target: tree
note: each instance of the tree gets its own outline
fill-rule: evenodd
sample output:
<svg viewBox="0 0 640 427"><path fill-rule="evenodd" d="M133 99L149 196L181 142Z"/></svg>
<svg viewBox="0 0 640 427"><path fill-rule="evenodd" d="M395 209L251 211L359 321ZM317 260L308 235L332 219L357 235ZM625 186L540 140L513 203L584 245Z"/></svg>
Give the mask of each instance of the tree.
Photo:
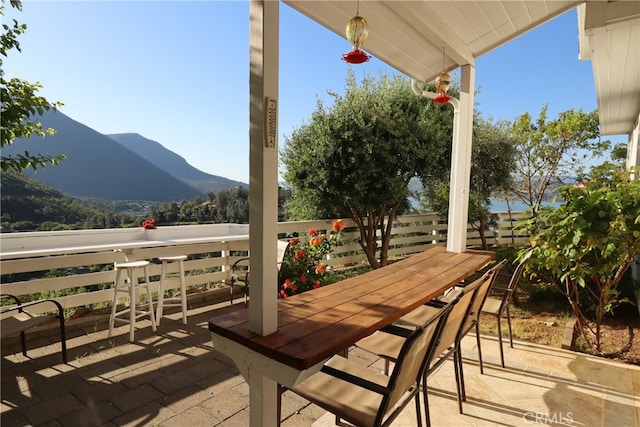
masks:
<svg viewBox="0 0 640 427"><path fill-rule="evenodd" d="M604 316L612 311L614 307L625 300L619 296L618 286L640 250L640 180L629 180L629 172L620 172L615 176L605 180L595 179L586 183L563 187L559 195L566 201L556 209L544 208L539 211L538 216L529 221L525 228L536 233L531 236L533 254L526 267L541 281L554 285L567 299L575 315L580 333L589 347L596 352L601 352L601 327ZM593 318L595 327L589 323Z"/></svg>
<svg viewBox="0 0 640 427"><path fill-rule="evenodd" d="M56 133L52 128L43 129L41 123L33 119L49 110L56 110L64 104L59 102L51 103L37 93L43 86L38 82L33 83L17 78L5 79L2 58L0 58L0 93L2 102L0 110L1 119L0 134L0 147L10 145L20 138L28 138L34 135L43 137ZM26 152L13 156L0 156L0 166L3 172L10 170L20 172L30 166L35 170L39 167L44 167L48 164L56 164L64 159L64 155L56 156L33 154ZM1 38L0 54L6 58L12 49L21 52L18 36L26 31L27 26L13 19L13 24L2 23L3 31ZM21 11L23 7L20 0L10 0L11 7ZM5 1L0 6L0 15L4 17Z"/></svg>
<svg viewBox="0 0 640 427"><path fill-rule="evenodd" d="M558 119L547 121L547 105L544 105L536 122L532 122L530 114L525 113L515 119L511 127L511 132L516 144L516 152L512 191L516 197L527 205L535 215L550 191L564 184L564 178L577 176L580 172L581 162L589 151L593 156L601 154L609 147L609 141L600 141L599 122L597 110L587 113L570 109L559 114Z"/></svg>
<svg viewBox="0 0 640 427"><path fill-rule="evenodd" d="M509 135L506 122L492 123L476 115L474 122L472 148L471 172L468 219L471 228L479 232L484 250L488 247L486 236L486 231L492 226L497 226L497 215L491 213L491 197L497 192L503 191L511 186L511 180L510 176L513 171L513 161L515 150L513 142ZM449 180L437 182L433 185L424 187L426 196L421 202L422 208L438 212L442 217L447 217L449 206Z"/></svg>
<svg viewBox="0 0 640 427"><path fill-rule="evenodd" d="M377 80L368 76L358 85L352 71L347 77L345 94L330 93L335 103L329 109L319 100L309 123L295 129L281 151L281 158L285 167L284 178L291 188L291 196L286 207L289 217L294 220L317 218L348 217L354 220L360 234L359 243L372 267L377 268L387 264L391 225L395 217L408 209L409 182L412 177L440 177L447 172L452 130L452 109L447 106L442 107L414 94L407 79L400 76L390 77L382 74Z"/></svg>

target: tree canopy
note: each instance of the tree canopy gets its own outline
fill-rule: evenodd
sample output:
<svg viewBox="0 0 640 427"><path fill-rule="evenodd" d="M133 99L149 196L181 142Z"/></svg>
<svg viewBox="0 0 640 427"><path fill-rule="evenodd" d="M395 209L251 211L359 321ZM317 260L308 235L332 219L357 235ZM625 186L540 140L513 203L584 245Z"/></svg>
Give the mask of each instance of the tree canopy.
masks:
<svg viewBox="0 0 640 427"><path fill-rule="evenodd" d="M55 110L63 104L58 102L52 103L37 94L42 87L40 82L31 83L25 80L17 78L5 79L2 57L7 57L10 50L22 51L17 37L26 31L27 26L13 19L11 25L5 23L1 24L3 29L0 40L0 93L2 102L0 112L2 118L0 126L0 147L10 145L20 138L28 138L35 134L42 137L54 134L56 130L49 128L43 129L41 123L34 119L48 110ZM3 171L13 170L19 172L29 167L33 168L44 167L48 164L56 164L64 159L64 155L56 156L33 154L26 151L14 156L0 156L0 166ZM10 5L21 12L22 8L21 0L10 0ZM0 16L4 16L5 0L0 5Z"/></svg>
<svg viewBox="0 0 640 427"><path fill-rule="evenodd" d="M565 178L578 176L581 172L582 160L589 155L594 156L602 153L609 148L610 142L600 140L598 110L586 113L581 110L569 109L559 114L557 119L547 120L547 105L543 105L537 120L534 123L529 113L525 113L515 119L511 128L511 133L516 144L515 171L512 191L514 195L528 206L535 214L549 192L563 185Z"/></svg>
<svg viewBox="0 0 640 427"><path fill-rule="evenodd" d="M509 134L509 123L504 121L493 123L476 115L474 122L472 144L471 173L468 220L473 228L479 231L484 248L488 248L485 233L489 226L496 225L497 215L491 213L491 198L497 193L510 188L511 184L511 177L514 167L513 161L515 154L514 142ZM438 212L443 218L448 215L449 201L449 185L448 176L445 176L443 181L432 183L425 183L425 192L427 196L421 200L421 207Z"/></svg>
<svg viewBox="0 0 640 427"><path fill-rule="evenodd" d="M382 73L377 79L367 75L359 84L351 71L347 78L344 95L330 93L334 102L329 108L319 100L309 122L295 129L286 141L280 155L285 168L283 176L293 192L286 208L291 219L350 217L358 226L360 233L360 243L372 267L376 268L386 264L391 224L394 218L408 209L409 181L415 177L426 179L446 175L449 165L453 110L451 106L441 106L414 94L407 79L401 76L390 77Z"/></svg>

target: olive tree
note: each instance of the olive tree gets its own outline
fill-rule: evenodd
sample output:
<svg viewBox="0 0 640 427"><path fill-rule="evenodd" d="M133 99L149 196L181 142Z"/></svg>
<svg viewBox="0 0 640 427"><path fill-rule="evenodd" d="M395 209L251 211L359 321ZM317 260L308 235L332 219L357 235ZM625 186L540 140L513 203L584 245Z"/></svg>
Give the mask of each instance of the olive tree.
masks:
<svg viewBox="0 0 640 427"><path fill-rule="evenodd" d="M297 128L286 139L280 156L285 169L283 175L292 192L286 207L290 219L346 217L353 219L360 232L359 243L372 267L377 268L387 263L392 224L396 216L408 210L409 182L414 177L440 177L448 172L453 113L451 108L442 107L414 94L407 79L399 76L380 75L377 79L366 76L359 86L351 72L347 78L344 96L332 92L333 105L327 106L319 100L309 122Z"/></svg>
<svg viewBox="0 0 640 427"><path fill-rule="evenodd" d="M51 103L37 93L43 87L39 82L31 83L25 80L17 78L6 79L3 67L3 58L8 56L9 51L14 50L21 51L18 36L26 31L27 26L13 19L11 26L7 23L2 24L2 34L0 38L0 88L1 103L0 114L2 118L0 128L0 148L13 144L18 138L28 138L34 135L43 137L56 133L52 128L43 129L42 124L35 119L46 111L55 110L63 105L59 102ZM55 156L25 153L0 157L0 166L3 172L10 170L20 172L30 166L35 170L39 167L44 167L48 164L56 164L64 159L64 155ZM21 12L22 8L21 0L10 0L10 5ZM0 16L4 16L5 6L5 0L0 5Z"/></svg>
<svg viewBox="0 0 640 427"><path fill-rule="evenodd" d="M566 297L572 308L579 330L585 341L595 352L601 352L601 327L604 316L612 311L615 306L625 300L619 296L618 286L640 250L640 180L630 181L628 173L619 172L614 179L596 179L580 184L562 187L559 193L565 202L556 209L542 208L536 217L529 221L527 228L535 232L530 239L534 254L528 263L528 270L541 281L552 284Z"/></svg>
<svg viewBox="0 0 640 427"><path fill-rule="evenodd" d="M471 171L468 220L471 227L479 232L484 250L488 247L486 232L492 227L497 226L497 214L491 213L491 199L496 193L504 191L511 186L511 176L514 166L513 160L515 153L514 143L509 135L506 122L493 123L477 116L474 119L472 143ZM426 196L421 200L422 209L438 212L442 217L447 217L449 206L449 181L443 181L424 186Z"/></svg>

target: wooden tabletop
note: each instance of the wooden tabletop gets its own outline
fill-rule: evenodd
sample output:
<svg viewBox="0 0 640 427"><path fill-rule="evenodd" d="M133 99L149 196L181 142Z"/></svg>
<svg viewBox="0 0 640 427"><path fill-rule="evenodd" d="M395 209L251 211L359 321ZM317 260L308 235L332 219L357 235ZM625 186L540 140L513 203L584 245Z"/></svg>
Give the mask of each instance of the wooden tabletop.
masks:
<svg viewBox="0 0 640 427"><path fill-rule="evenodd" d="M462 253L449 253L444 247L438 246L389 265L343 281L284 299L278 300L278 331L270 335L262 336L249 331L249 310L242 310L209 319L209 331L234 341L268 357L300 370L307 369L350 346L362 338L395 321L405 314L436 297L450 287L473 274L495 258L495 252L471 250Z"/></svg>

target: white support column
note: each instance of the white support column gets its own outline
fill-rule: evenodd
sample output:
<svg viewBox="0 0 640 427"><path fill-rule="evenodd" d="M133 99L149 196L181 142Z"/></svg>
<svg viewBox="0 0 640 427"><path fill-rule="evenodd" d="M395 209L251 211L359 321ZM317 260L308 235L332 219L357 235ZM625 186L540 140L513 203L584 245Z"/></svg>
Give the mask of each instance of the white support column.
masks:
<svg viewBox="0 0 640 427"><path fill-rule="evenodd" d="M452 146L452 153L450 183L450 190L447 243L447 251L459 253L465 251L468 219L468 212L470 177L474 101L475 71L474 65L469 64L461 67L460 106L456 113L460 115L454 118L454 130Z"/></svg>
<svg viewBox="0 0 640 427"><path fill-rule="evenodd" d="M276 331L278 326L277 309L277 277L276 254L278 186L278 162L277 119L279 48L279 2L266 0L250 0L250 153L249 212L250 218L249 233L250 267L251 273L249 315L249 328L259 335L267 335ZM247 380L250 388L250 427L259 427L277 424L277 383L259 371L252 374L249 372ZM250 352L247 360L235 360L240 369L249 371L257 354Z"/></svg>
<svg viewBox="0 0 640 427"><path fill-rule="evenodd" d="M277 107L278 91L278 72L279 2L264 0L251 0L250 5L250 177L249 196L250 218L249 232L250 236L250 268L251 272L250 295L250 330L261 335L267 335L277 330L277 270L276 259L278 180L278 155L277 128L274 139L267 138L267 125L266 114L268 100L274 100ZM272 117L277 124L277 111Z"/></svg>

